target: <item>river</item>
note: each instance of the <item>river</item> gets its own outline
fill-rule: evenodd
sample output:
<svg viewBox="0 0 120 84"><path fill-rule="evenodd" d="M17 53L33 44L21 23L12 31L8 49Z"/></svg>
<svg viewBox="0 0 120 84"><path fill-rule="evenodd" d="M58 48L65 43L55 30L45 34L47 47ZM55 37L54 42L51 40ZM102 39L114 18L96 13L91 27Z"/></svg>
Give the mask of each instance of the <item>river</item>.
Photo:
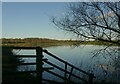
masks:
<svg viewBox="0 0 120 84"><path fill-rule="evenodd" d="M73 65L87 72L92 73L96 76L95 80L99 81L97 80L103 81L101 80L110 81L119 81L120 77L120 64L118 63L120 58L119 54L116 49L118 47L113 47L107 48L106 46L92 45L81 45L76 47L74 46L60 46L44 48L45 49L46 49L53 54L64 60ZM36 54L35 50L22 50L20 51L13 51L17 54L34 54L32 55ZM61 67L63 67L65 66L61 63L53 59L49 56L45 54L43 54L45 59L46 57L48 60ZM35 70L35 67L37 66L31 65L29 66L19 66L18 69L19 71L28 70ZM54 75L49 74L46 72L43 73L43 78L45 78L53 80L57 80L62 81L62 80L58 78L53 76ZM34 58L23 58L24 62L34 62L37 60ZM63 75L60 70L54 69L53 71L58 73L62 75ZM46 67L50 65L44 64L44 67Z"/></svg>

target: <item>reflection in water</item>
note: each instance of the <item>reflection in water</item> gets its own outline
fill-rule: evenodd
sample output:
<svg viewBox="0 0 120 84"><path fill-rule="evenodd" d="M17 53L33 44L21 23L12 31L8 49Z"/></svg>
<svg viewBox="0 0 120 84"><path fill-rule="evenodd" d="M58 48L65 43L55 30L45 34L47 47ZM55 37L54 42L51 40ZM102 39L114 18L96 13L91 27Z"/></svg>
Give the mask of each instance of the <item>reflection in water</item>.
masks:
<svg viewBox="0 0 120 84"><path fill-rule="evenodd" d="M47 50L60 58L74 65L79 68L88 72L91 72L95 74L96 78L96 80L114 81L119 81L120 75L120 64L117 62L120 62L119 60L120 56L119 56L117 51L114 50L116 50L115 48L117 47L108 48L105 50L105 46L85 45L87 46L82 45L78 47L61 46L56 47L52 47L46 48ZM49 56L45 54L44 53L44 57L48 59L50 61L57 65L58 65L62 68L64 68L64 65L61 63L53 59ZM35 67L37 66L21 66L17 69L20 70L35 70ZM57 78L52 76L53 75L46 73L48 72L44 72L43 75L44 78L47 78L56 80L60 80L61 82L61 80ZM19 54L24 54L22 53L29 54L36 54L35 51L23 51L19 52ZM29 59L23 59L25 63L26 62L34 62L37 60L32 58L33 59L27 58ZM59 74L64 75L64 74L60 73L62 72L56 69L52 70L56 72ZM44 66L49 66L48 64L44 64ZM74 71L77 75L79 73L77 73ZM68 69L70 69L69 67Z"/></svg>

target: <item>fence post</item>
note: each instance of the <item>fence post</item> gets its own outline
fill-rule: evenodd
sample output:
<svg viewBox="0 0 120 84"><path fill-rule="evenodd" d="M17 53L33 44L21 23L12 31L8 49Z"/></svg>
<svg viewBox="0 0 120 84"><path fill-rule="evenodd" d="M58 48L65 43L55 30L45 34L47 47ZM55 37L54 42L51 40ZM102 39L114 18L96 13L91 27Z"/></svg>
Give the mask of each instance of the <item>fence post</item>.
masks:
<svg viewBox="0 0 120 84"><path fill-rule="evenodd" d="M42 84L42 75L43 69L42 64L43 66L42 59L43 57L42 52L42 48L40 47L36 47L36 56L37 54L36 59L36 70L37 76L36 75L37 83L38 84Z"/></svg>
<svg viewBox="0 0 120 84"><path fill-rule="evenodd" d="M88 80L89 83L87 84L93 84L93 80L94 74L90 74L89 77L89 82Z"/></svg>

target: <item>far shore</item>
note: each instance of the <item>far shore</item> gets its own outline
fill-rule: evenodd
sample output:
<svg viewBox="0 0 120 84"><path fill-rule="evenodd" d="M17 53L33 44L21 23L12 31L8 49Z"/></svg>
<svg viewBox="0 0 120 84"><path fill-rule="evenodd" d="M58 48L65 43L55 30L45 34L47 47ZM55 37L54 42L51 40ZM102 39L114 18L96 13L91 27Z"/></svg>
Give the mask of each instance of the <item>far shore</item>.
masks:
<svg viewBox="0 0 120 84"><path fill-rule="evenodd" d="M107 42L97 41L88 41L74 40L58 40L54 39L42 38L26 38L22 39L18 38L13 39L11 38L7 39L9 38L4 38L0 39L1 41L2 39L2 44L0 45L5 46L12 46L27 47L39 47L37 46L41 47L45 47L60 46L72 46L87 45L111 45L111 43ZM115 46L116 45L112 44L113 45Z"/></svg>

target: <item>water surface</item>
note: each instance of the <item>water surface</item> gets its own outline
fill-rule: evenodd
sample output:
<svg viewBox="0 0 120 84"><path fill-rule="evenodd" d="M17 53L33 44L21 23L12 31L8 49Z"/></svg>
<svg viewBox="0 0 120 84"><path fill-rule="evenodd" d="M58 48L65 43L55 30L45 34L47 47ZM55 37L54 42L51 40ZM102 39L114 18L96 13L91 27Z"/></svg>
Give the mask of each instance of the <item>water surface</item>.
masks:
<svg viewBox="0 0 120 84"><path fill-rule="evenodd" d="M46 49L50 52L62 59L75 66L85 71L90 73L94 73L94 76L95 74L97 80L102 80L104 79L108 81L110 80L111 81L119 81L120 75L119 70L120 72L120 67L117 67L117 68L113 65L115 65L115 61L119 58L117 51L116 53L113 53L112 52L113 47L108 50L112 53L111 54L107 53L109 52L104 52L104 50L103 49L107 46L90 45L85 45L87 46L82 45L78 47L70 46L60 46L45 48ZM63 68L64 68L64 64L55 60L49 56L44 53L43 52L44 58L46 58L51 62ZM35 67L37 66L32 65L30 66L21 66L17 69L21 71L22 70L33 70L37 69ZM43 75L44 78L48 78L52 80L57 80L62 81L62 80L58 78L53 76L54 75L49 74L46 72L44 72ZM35 50L28 51L23 50L23 51L16 52L18 51L15 52L18 54L31 54L35 55L36 54ZM24 62L36 62L36 59L34 58L25 58L21 60L24 60ZM52 70L55 72L56 72L61 75L65 75L62 72L56 69ZM44 67L49 67L49 65L45 64L44 63ZM69 67L68 69L70 69Z"/></svg>

